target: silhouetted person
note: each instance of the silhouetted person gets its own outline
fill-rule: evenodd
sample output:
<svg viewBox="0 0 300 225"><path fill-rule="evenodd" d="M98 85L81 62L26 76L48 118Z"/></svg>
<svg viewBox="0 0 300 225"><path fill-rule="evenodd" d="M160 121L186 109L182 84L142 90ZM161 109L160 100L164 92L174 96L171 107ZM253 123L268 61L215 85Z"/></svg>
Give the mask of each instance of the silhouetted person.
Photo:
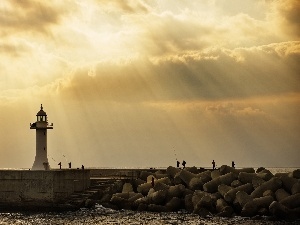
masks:
<svg viewBox="0 0 300 225"><path fill-rule="evenodd" d="M182 164L183 168L185 168L186 162L183 160Z"/></svg>
<svg viewBox="0 0 300 225"><path fill-rule="evenodd" d="M232 163L232 167L235 168L235 164L233 160Z"/></svg>
<svg viewBox="0 0 300 225"><path fill-rule="evenodd" d="M81 168L82 168L83 171L84 169L84 165L83 164Z"/></svg>
<svg viewBox="0 0 300 225"><path fill-rule="evenodd" d="M61 164L62 166L61 162L57 164L60 166L60 170L61 168Z"/></svg>
<svg viewBox="0 0 300 225"><path fill-rule="evenodd" d="M212 162L213 170L216 168L215 165L215 161L213 160Z"/></svg>
<svg viewBox="0 0 300 225"><path fill-rule="evenodd" d="M153 188L154 186L154 177L152 175L151 184Z"/></svg>
<svg viewBox="0 0 300 225"><path fill-rule="evenodd" d="M180 165L180 162L178 160L177 163L177 169Z"/></svg>
<svg viewBox="0 0 300 225"><path fill-rule="evenodd" d="M71 162L68 163L69 167L70 169L71 167Z"/></svg>

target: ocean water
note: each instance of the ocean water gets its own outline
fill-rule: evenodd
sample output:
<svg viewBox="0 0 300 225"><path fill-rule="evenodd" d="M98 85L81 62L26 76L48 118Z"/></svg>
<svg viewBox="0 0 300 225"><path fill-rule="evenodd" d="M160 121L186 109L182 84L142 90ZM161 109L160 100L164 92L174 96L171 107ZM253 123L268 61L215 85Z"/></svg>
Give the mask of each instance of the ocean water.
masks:
<svg viewBox="0 0 300 225"><path fill-rule="evenodd" d="M198 215L189 213L182 211L171 213L138 212L127 210L114 210L105 208L100 205L96 205L95 209L83 209L73 212L62 212L64 213L46 212L41 213L33 212L0 212L0 225L9 225L13 224L22 225L34 225L39 224L48 225L60 225L64 224L68 225L95 224L127 224L134 225L143 224L156 225L163 224L174 225L178 224L189 225L232 225L236 224L243 225L249 224L258 225L300 225L300 220L294 221L275 221L267 217L248 218L242 217L225 218L217 217L213 217L203 218ZM272 173L274 174L278 172L290 172L297 168L269 168Z"/></svg>

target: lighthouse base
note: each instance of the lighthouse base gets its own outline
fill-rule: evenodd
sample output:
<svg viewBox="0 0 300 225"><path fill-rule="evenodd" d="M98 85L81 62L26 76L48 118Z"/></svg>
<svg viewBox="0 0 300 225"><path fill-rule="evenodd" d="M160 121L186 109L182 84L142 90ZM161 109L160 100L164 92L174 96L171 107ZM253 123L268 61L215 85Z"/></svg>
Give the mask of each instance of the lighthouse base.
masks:
<svg viewBox="0 0 300 225"><path fill-rule="evenodd" d="M35 160L32 167L32 170L50 170L50 166L47 158L47 160L42 160L35 158Z"/></svg>

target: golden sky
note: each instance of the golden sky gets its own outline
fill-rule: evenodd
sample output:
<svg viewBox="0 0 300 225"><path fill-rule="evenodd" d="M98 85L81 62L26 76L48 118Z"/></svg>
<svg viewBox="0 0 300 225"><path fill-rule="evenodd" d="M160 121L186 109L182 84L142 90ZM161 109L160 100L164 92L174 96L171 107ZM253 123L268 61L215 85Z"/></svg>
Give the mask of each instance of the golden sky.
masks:
<svg viewBox="0 0 300 225"><path fill-rule="evenodd" d="M0 168L31 168L35 154L35 132L29 129L29 123L34 122L41 103L48 115L49 122L54 124L54 129L48 132L48 158L51 166L56 167L61 160L64 168L70 160L75 167L83 165L90 167L164 167L176 164L176 158L180 161L185 160L188 166L210 166L213 158L219 167L223 164L230 165L233 159L238 166L262 166L269 167L286 166L299 167L300 143L300 2L296 0L204 0L200 1L184 0L109 0L55 0L51 1L31 0L1 0L0 8Z"/></svg>

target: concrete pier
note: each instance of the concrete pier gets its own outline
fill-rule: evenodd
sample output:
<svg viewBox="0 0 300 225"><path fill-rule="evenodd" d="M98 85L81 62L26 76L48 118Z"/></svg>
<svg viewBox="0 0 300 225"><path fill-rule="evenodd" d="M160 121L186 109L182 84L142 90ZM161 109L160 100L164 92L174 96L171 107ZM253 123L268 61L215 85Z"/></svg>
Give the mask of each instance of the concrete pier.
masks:
<svg viewBox="0 0 300 225"><path fill-rule="evenodd" d="M53 206L56 204L63 203L73 192L82 192L90 187L90 170L71 169L65 170L34 170L36 171L28 170L0 170L0 205L8 208L32 206L44 207Z"/></svg>

